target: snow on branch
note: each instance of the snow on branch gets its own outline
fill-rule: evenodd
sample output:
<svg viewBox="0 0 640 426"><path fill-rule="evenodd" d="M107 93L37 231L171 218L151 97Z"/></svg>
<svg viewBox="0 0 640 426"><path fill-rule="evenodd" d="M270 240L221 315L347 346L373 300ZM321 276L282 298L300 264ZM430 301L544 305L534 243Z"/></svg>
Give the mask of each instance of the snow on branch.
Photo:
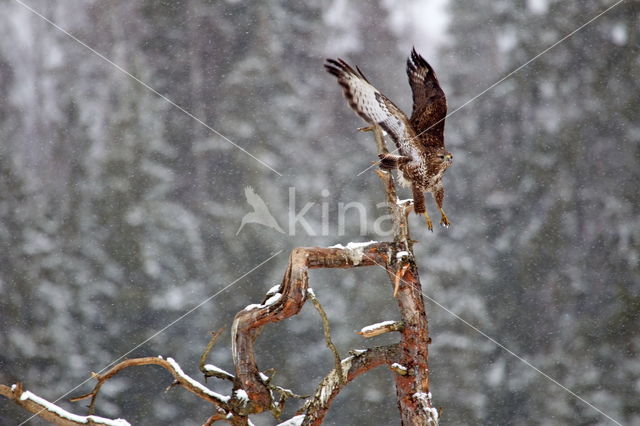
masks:
<svg viewBox="0 0 640 426"><path fill-rule="evenodd" d="M345 380L341 380L338 374L338 370L334 369L323 379L317 388L313 396L306 402L303 410L305 414L305 424L320 424L324 418L333 400L346 385L357 377L376 367L383 365L389 365L395 362L399 357L401 349L399 344L377 347L364 350L360 350L355 354L342 360L341 363L341 370L345 376Z"/></svg>
<svg viewBox="0 0 640 426"><path fill-rule="evenodd" d="M362 260L366 248L371 245L377 243L377 241L370 241L361 243L349 242L346 247L341 244L337 244L328 248L335 248L340 249L346 251L347 255L352 259L354 266L358 266Z"/></svg>
<svg viewBox="0 0 640 426"><path fill-rule="evenodd" d="M22 384L19 383L9 387L5 385L0 385L0 395L6 397L35 415L55 424L62 425L71 425L86 424L116 426L130 426L130 423L123 419L110 419L93 415L83 416L72 413L45 399L27 390L23 390Z"/></svg>
<svg viewBox="0 0 640 426"><path fill-rule="evenodd" d="M400 321L384 321L379 323L373 324L362 328L357 334L361 335L366 338L370 338L376 336L386 333L396 331L402 331L404 328L404 324Z"/></svg>
<svg viewBox="0 0 640 426"><path fill-rule="evenodd" d="M178 363L172 358L165 359L161 357L145 357L126 360L115 365L106 372L102 374L93 373L93 378L97 380L95 387L90 393L71 399L74 402L90 398L89 411L90 415L94 412L96 399L103 384L123 370L130 367L148 365L156 365L165 368L174 378L173 386L179 386L199 397L213 404L222 410L226 412L230 411L229 404L230 397L222 395L213 391L186 374L184 372Z"/></svg>
<svg viewBox="0 0 640 426"><path fill-rule="evenodd" d="M348 248L332 247L328 248L314 247L294 249L290 255L289 264L281 285L272 289L279 297L272 303L262 303L256 306L250 305L251 309L244 308L236 315L232 327L232 354L236 370L237 385L246 391L250 400L245 412L258 413L267 410L274 412L281 412L280 401L275 401L268 385L261 379L254 352L254 343L263 326L283 320L299 313L308 298L313 298L313 291L309 292L308 277L308 269L323 268L347 268L380 265L386 265L397 250L394 243L382 242L369 242ZM332 347L328 338L328 321L322 320L328 347ZM339 358L334 346L332 350L338 362ZM267 294L267 301L274 296Z"/></svg>
<svg viewBox="0 0 640 426"><path fill-rule="evenodd" d="M387 365L393 372L402 424L437 425L439 412L432 406L429 388L428 345L430 341L426 314L421 293L421 286L413 251L414 241L410 239L407 216L413 207L409 201L398 202L392 175L378 169L377 174L382 180L393 225L394 237L393 242L379 242L351 243L324 248L318 247L301 247L293 250L281 284L270 288L261 303L249 305L236 314L231 329L231 349L235 375L205 361L223 330L213 333L199 361L199 368L205 377L214 377L233 382L232 396L219 394L186 374L173 358L149 357L124 360L101 374L92 374L97 381L93 391L71 401L91 399L88 416L77 416L23 389L19 384L12 387L0 385L0 394L42 418L61 425L96 424L124 426L129 424L123 419L110 420L93 415L98 394L102 385L125 368L146 365L160 365L174 377L172 386L179 386L213 405L212 414L203 424L210 425L218 421L225 421L235 425L250 425L249 416L269 410L278 419L288 398L299 398L307 400L296 416L281 424L289 426L321 424L335 396L355 378L378 366ZM392 286L400 317L400 321L385 321L365 327L358 333L365 337L371 337L395 330L400 333L400 342L391 345L351 351L349 357L342 359L331 340L328 318L309 284L309 270L321 268L349 268L367 266L379 267L386 272ZM312 396L300 396L290 390L270 383L274 374L267 375L258 369L254 346L257 338L265 325L278 322L299 313L308 298L313 302L321 317L327 345L331 350L335 359L335 366L318 385ZM379 152L386 151L381 129L374 127ZM336 290L335 297L341 297Z"/></svg>

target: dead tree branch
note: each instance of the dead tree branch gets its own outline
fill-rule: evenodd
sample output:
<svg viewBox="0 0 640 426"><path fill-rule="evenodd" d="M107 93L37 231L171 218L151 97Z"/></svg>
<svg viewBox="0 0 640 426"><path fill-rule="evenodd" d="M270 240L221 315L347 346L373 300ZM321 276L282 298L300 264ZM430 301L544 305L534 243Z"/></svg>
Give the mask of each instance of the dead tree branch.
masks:
<svg viewBox="0 0 640 426"><path fill-rule="evenodd" d="M386 321L384 322L368 326L361 329L361 330L357 333L365 338L370 338L386 333L390 332L399 331L400 332L404 330L404 324L400 321Z"/></svg>
<svg viewBox="0 0 640 426"><path fill-rule="evenodd" d="M305 414L303 425L320 425L327 413L333 400L346 385L357 377L376 367L383 365L391 365L398 357L400 353L400 346L396 344L387 346L377 347L359 351L342 361L341 368L346 375L345 381L341 381L338 376L335 368L322 380L313 396L307 401L299 414Z"/></svg>
<svg viewBox="0 0 640 426"><path fill-rule="evenodd" d="M114 420L92 415L86 416L82 416L74 414L24 389L20 382L10 387L5 385L0 385L0 394L31 413L45 420L57 425L64 426L80 425L87 424L117 426L127 426L131 425L125 420L119 419Z"/></svg>
<svg viewBox="0 0 640 426"><path fill-rule="evenodd" d="M395 250L395 243L379 242L372 242L365 244L356 244L345 247L339 246L328 248L315 247L294 249L291 254L288 267L282 283L275 294L259 305L250 305L236 315L232 328L232 354L236 370L237 387L246 391L249 396L250 402L247 407L247 413L258 413L272 408L273 399L267 386L261 378L254 355L254 343L262 328L267 324L277 322L299 313L307 299L308 281L308 270L318 268L344 268L381 265L386 265L390 256Z"/></svg>
<svg viewBox="0 0 640 426"><path fill-rule="evenodd" d="M341 359L339 353L337 349L333 343L331 338L329 321L326 313L311 288L307 290L308 295L315 307L321 317L323 328L324 333L325 341L327 345L333 354L336 366L335 369L339 378L342 384L345 380L343 372L341 368Z"/></svg>
<svg viewBox="0 0 640 426"><path fill-rule="evenodd" d="M205 382L208 377L215 377L226 380L234 381L235 377L231 374L221 369L210 364L206 364L206 360L211 351L222 333L224 329L222 328L214 332L211 332L211 338L201 356L199 362L199 370L203 373L205 377Z"/></svg>
<svg viewBox="0 0 640 426"><path fill-rule="evenodd" d="M305 302L308 294L308 270L315 268L343 268L367 266L378 266L387 271L393 285L402 319L401 340L392 352L389 347L379 349L384 355L373 351L364 353L377 355L347 358L322 381L314 397L305 404L303 424L320 424L333 398L342 389L336 383L344 383L339 376L340 371L346 371L346 382L361 373L384 363L395 366L395 370L405 374L395 374L398 404L403 424L437 425L437 411L432 408L428 376L428 325L421 292L421 286L412 250L413 242L410 238L407 216L411 209L411 201L398 201L392 177L389 173L380 171L379 175L383 182L394 227L394 243L376 242L358 244L340 245L328 248L298 248L291 253L289 264L282 283L275 293L260 305L250 305L236 315L232 329L232 350L237 380L236 386L245 390L249 394L251 412L259 412L273 408L273 399L266 385L260 378L254 355L254 343L262 327L269 323L280 321L298 313ZM375 126L376 143L381 153L386 150L381 130ZM352 362L361 367L353 369Z"/></svg>
<svg viewBox="0 0 640 426"><path fill-rule="evenodd" d="M281 284L268 291L262 303L249 305L235 315L231 331L232 355L235 368L235 375L205 362L222 331L214 332L199 361L199 366L205 377L214 377L234 382L232 396L225 396L217 393L186 375L174 360L154 357L132 359L121 362L104 373L92 375L98 381L91 393L72 399L76 401L90 399L89 414L94 413L97 396L103 384L124 369L132 366L157 365L166 369L174 378L173 385L181 387L213 405L213 413L204 423L208 425L220 420L227 421L234 425L248 425L248 415L270 410L276 418L282 412L286 398L305 398L306 402L299 411L297 421L305 425L320 425L335 397L353 379L375 367L387 365L393 373L402 424L438 426L438 412L432 405L429 387L428 346L430 341L419 276L413 253L413 241L409 235L408 215L412 209L412 200L398 201L392 175L383 171L377 171L384 187L394 232L393 242L350 243L345 246L296 248L291 252L287 269ZM400 320L383 322L362 329L360 334L367 338L391 331L400 332L400 341L395 344L350 352L351 356L341 360L337 350L331 340L328 319L309 285L309 269L353 267L377 266L387 272L400 313ZM335 358L335 368L325 376L312 396L302 397L289 390L270 383L272 378L260 371L257 365L254 348L256 340L265 325L283 320L299 313L307 299L311 299L321 316L326 341ZM66 425L87 423L118 425L128 425L127 421L105 419L90 415L86 417L76 416L28 393L19 385L10 388L0 384L0 394L10 399L27 410L53 423ZM382 131L375 125L376 144L380 153L386 152Z"/></svg>
<svg viewBox="0 0 640 426"><path fill-rule="evenodd" d="M180 366L171 358L164 359L160 357L145 357L122 361L111 368L106 372L101 374L92 373L93 378L98 381L94 388L90 393L70 399L74 402L90 398L89 411L91 414L94 410L94 406L99 392L102 386L105 382L125 369L130 367L148 365L156 365L165 368L174 378L174 385L179 386L192 393L200 398L213 404L226 412L230 412L229 401L229 397L214 392L184 373Z"/></svg>

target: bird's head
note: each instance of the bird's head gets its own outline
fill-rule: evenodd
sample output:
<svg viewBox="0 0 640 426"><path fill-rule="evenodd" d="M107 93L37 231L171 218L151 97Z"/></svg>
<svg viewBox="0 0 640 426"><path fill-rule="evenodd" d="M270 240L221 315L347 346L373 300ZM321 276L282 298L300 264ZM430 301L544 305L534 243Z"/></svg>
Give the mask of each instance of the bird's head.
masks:
<svg viewBox="0 0 640 426"><path fill-rule="evenodd" d="M449 167L452 164L453 156L452 154L444 149L439 149L434 152L433 157L434 155L434 160L436 163L445 165L445 167Z"/></svg>

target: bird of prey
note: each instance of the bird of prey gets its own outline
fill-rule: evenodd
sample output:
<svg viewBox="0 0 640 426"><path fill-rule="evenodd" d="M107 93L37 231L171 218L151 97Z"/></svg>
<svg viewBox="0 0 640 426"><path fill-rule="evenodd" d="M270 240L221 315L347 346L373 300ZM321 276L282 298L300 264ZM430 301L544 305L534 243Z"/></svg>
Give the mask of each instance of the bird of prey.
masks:
<svg viewBox="0 0 640 426"><path fill-rule="evenodd" d="M247 186L244 191L248 203L253 207L254 211L246 214L241 220L241 224L236 233L237 236L244 226L248 223L260 224L274 229L284 234L284 232L270 212L269 209L263 199L257 194L255 192L251 186Z"/></svg>
<svg viewBox="0 0 640 426"><path fill-rule="evenodd" d="M327 59L325 66L327 71L337 77L338 81L351 108L362 118L371 125L378 125L391 137L397 148L398 156L393 153L380 154L380 167L387 170L397 169L401 185L412 188L415 214L424 214L429 230L433 230L432 222L426 210L424 192L430 192L434 198L441 214L441 225L448 227L450 223L442 208L445 192L442 180L443 174L452 163L453 155L444 149L444 123L447 110L446 98L433 69L426 60L413 49L407 61L407 72L413 96L413 112L409 118L392 102L372 85L357 66L353 68L342 59Z"/></svg>

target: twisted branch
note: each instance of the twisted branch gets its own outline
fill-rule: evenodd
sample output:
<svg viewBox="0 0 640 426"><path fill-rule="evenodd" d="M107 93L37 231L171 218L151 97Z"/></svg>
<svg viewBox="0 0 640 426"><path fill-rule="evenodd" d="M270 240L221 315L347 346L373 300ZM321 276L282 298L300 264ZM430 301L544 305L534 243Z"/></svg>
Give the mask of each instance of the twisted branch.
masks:
<svg viewBox="0 0 640 426"><path fill-rule="evenodd" d="M229 397L217 393L209 389L184 373L179 365L171 358L164 359L160 357L142 357L123 361L117 364L103 374L92 373L93 378L97 380L97 383L92 391L84 395L70 399L70 401L75 402L90 398L89 412L93 413L96 399L103 384L123 370L130 367L146 365L155 365L160 366L167 370L174 378L173 386L179 386L192 393L202 399L215 405L226 412L229 412Z"/></svg>
<svg viewBox="0 0 640 426"><path fill-rule="evenodd" d="M331 338L329 321L326 313L311 288L310 287L307 291L308 296L311 300L315 307L321 317L323 328L324 333L325 341L327 345L333 354L336 367L335 368L340 381L340 383L344 383L345 379L341 366L341 359L338 351L336 347L333 343Z"/></svg>
<svg viewBox="0 0 640 426"><path fill-rule="evenodd" d="M170 372L174 378L173 386L180 386L202 399L214 405L214 412L206 421L207 426L221 419L236 425L248 425L248 415L269 410L277 417L281 414L286 397L307 398L299 413L303 425L320 425L334 398L351 380L375 367L386 364L394 374L398 403L403 424L436 426L438 422L438 412L433 408L429 391L428 346L430 341L420 282L413 252L414 241L410 239L407 217L412 208L412 200L398 201L392 176L389 172L377 171L384 186L389 209L393 220L394 240L390 242L351 243L346 246L297 248L292 251L287 269L281 285L270 290L261 304L249 305L235 316L231 332L233 361L235 366L235 375L204 363L223 330L214 332L200 359L199 366L205 377L214 377L234 382L232 396L220 395L185 374L175 360L152 357L132 359L121 362L103 374L92 374L97 383L92 391L71 401L78 401L90 398L89 413L94 413L97 397L102 385L125 368L143 365L158 365ZM391 331L400 331L400 343L351 352L351 356L341 360L337 350L331 341L328 317L308 286L308 270L318 268L350 268L376 265L387 272L399 307L401 321L394 321L360 333L366 338ZM265 325L283 320L299 313L308 298L312 300L322 319L325 339L335 358L335 368L325 376L312 396L304 397L270 383L271 378L258 370L254 352L255 341ZM129 425L125 420L110 420L91 415L86 417L75 416L42 399L33 398L18 385L11 388L0 384L0 394L47 420L63 425L92 423L96 424ZM379 152L385 152L386 148L381 131L376 125L374 129Z"/></svg>
<svg viewBox="0 0 640 426"><path fill-rule="evenodd" d="M353 355L341 361L341 370L346 374L345 381L341 381L335 368L322 380L313 396L306 402L303 408L298 414L304 413L305 417L302 425L320 425L327 413L333 400L346 385L357 377L376 367L383 365L391 365L399 357L401 349L399 344L377 347L364 350L358 351Z"/></svg>
<svg viewBox="0 0 640 426"><path fill-rule="evenodd" d="M308 270L318 268L347 268L387 264L390 255L396 251L395 243L381 242L372 242L366 244L343 247L339 246L328 248L313 247L309 248L296 248L291 253L287 270L277 293L260 305L250 305L236 315L232 328L232 354L236 370L236 386L246 391L249 396L248 412L257 413L273 408L273 400L267 386L261 378L254 355L254 343L261 330L266 324L277 322L299 313L307 299L308 293Z"/></svg>

